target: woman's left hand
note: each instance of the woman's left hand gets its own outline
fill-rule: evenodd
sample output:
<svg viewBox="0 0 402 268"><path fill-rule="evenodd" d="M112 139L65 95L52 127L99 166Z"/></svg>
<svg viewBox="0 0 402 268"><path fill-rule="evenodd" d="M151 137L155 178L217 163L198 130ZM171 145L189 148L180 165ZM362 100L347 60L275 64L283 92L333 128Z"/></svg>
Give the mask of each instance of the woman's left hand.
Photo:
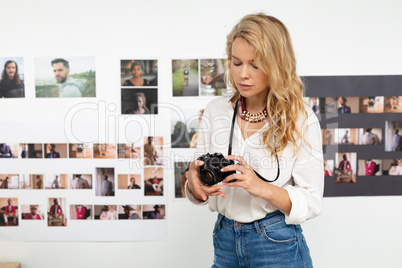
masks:
<svg viewBox="0 0 402 268"><path fill-rule="evenodd" d="M259 179L250 165L246 162L242 156L230 155L224 158L237 161L237 164L227 166L221 169L221 172L235 171L239 171L241 173L235 173L230 175L223 180L223 185L230 187L240 187L246 190L250 194L256 197L261 197L264 185L263 186L262 180ZM229 182L233 180L237 181Z"/></svg>

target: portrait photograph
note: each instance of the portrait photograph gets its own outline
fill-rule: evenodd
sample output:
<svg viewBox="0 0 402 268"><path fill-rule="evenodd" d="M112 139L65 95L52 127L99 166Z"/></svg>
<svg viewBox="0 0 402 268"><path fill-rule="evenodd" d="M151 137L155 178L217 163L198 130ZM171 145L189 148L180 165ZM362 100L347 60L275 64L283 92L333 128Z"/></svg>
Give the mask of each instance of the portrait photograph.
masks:
<svg viewBox="0 0 402 268"><path fill-rule="evenodd" d="M70 219L73 220L92 220L93 218L93 206L91 205L87 205L77 204L75 205L70 205Z"/></svg>
<svg viewBox="0 0 402 268"><path fill-rule="evenodd" d="M359 131L359 145L377 145L382 144L382 129L380 128L364 128L366 129L360 128Z"/></svg>
<svg viewBox="0 0 402 268"><path fill-rule="evenodd" d="M332 159L327 159L329 160L324 160L324 176L326 177L333 176L334 174L334 160Z"/></svg>
<svg viewBox="0 0 402 268"><path fill-rule="evenodd" d="M93 152L93 158L100 158L111 159L115 159L117 155L116 145L114 144L108 144L94 143L93 146L94 147Z"/></svg>
<svg viewBox="0 0 402 268"><path fill-rule="evenodd" d="M337 129L321 129L322 135L322 144L325 145L334 145L335 134L335 130Z"/></svg>
<svg viewBox="0 0 402 268"><path fill-rule="evenodd" d="M224 81L225 67L224 67L226 60L224 59L200 59L200 67L201 71L200 78L200 96L220 96L223 94L227 93L227 87Z"/></svg>
<svg viewBox="0 0 402 268"><path fill-rule="evenodd" d="M96 97L96 78L95 57L41 57L35 59L35 90L37 98L69 98L92 97Z"/></svg>
<svg viewBox="0 0 402 268"><path fill-rule="evenodd" d="M43 144L39 143L31 144L27 144L28 151L27 149L28 158L43 158Z"/></svg>
<svg viewBox="0 0 402 268"><path fill-rule="evenodd" d="M7 227L18 226L19 224L19 207L18 198L12 197L1 197L0 200L0 227Z"/></svg>
<svg viewBox="0 0 402 268"><path fill-rule="evenodd" d="M70 185L69 189L92 189L92 174L72 174L69 179L69 185Z"/></svg>
<svg viewBox="0 0 402 268"><path fill-rule="evenodd" d="M154 86L158 86L158 74L157 70L158 64L157 60L146 60L131 59L127 60L121 60L121 86L130 87L139 87Z"/></svg>
<svg viewBox="0 0 402 268"><path fill-rule="evenodd" d="M387 113L402 113L402 96L393 96L389 97L388 96L384 97L384 112Z"/></svg>
<svg viewBox="0 0 402 268"><path fill-rule="evenodd" d="M195 148L197 143L198 132L199 126L201 122L204 111L204 109L200 107L193 107L195 108L187 107L178 107L177 106L178 110L171 110L171 148Z"/></svg>
<svg viewBox="0 0 402 268"><path fill-rule="evenodd" d="M88 159L93 157L93 144L91 143L75 143L71 144L70 142L69 147L69 158L88 158Z"/></svg>
<svg viewBox="0 0 402 268"><path fill-rule="evenodd" d="M95 205L94 208L94 219L97 220L118 220L118 213L116 207L118 206L114 205Z"/></svg>
<svg viewBox="0 0 402 268"><path fill-rule="evenodd" d="M24 61L22 57L0 57L0 66L1 70L0 85L0 98L25 98L25 88L24 81L25 83L24 74Z"/></svg>
<svg viewBox="0 0 402 268"><path fill-rule="evenodd" d="M19 153L18 148L19 148L19 144L17 143L0 143L0 158L18 158Z"/></svg>
<svg viewBox="0 0 402 268"><path fill-rule="evenodd" d="M0 189L19 189L19 174L0 174Z"/></svg>
<svg viewBox="0 0 402 268"><path fill-rule="evenodd" d="M385 124L384 134L385 138L385 151L389 151L387 152L394 151L402 151L402 121L386 121Z"/></svg>
<svg viewBox="0 0 402 268"><path fill-rule="evenodd" d="M338 114L342 114L359 113L359 97L339 97L337 100L337 110Z"/></svg>
<svg viewBox="0 0 402 268"><path fill-rule="evenodd" d="M358 129L356 128L340 128L335 130L335 144L338 145L358 145L359 138L358 137Z"/></svg>
<svg viewBox="0 0 402 268"><path fill-rule="evenodd" d="M141 147L137 146L133 143L119 143L118 146L118 158L121 159L137 159L141 158Z"/></svg>
<svg viewBox="0 0 402 268"><path fill-rule="evenodd" d="M186 96L199 96L199 73L200 75L198 64L198 59L185 59L181 60L172 60L172 79L173 97Z"/></svg>
<svg viewBox="0 0 402 268"><path fill-rule="evenodd" d="M165 205L157 204L153 205L143 205L143 219L146 220L162 220L166 219L166 212Z"/></svg>
<svg viewBox="0 0 402 268"><path fill-rule="evenodd" d="M45 218L46 210L44 205L33 204L29 204L27 205L21 205L21 219L24 220L44 220Z"/></svg>
<svg viewBox="0 0 402 268"><path fill-rule="evenodd" d="M48 209L47 213L48 219L48 226L67 226L67 216L66 218L67 205L66 198L56 197L51 197L53 198L48 198Z"/></svg>
<svg viewBox="0 0 402 268"><path fill-rule="evenodd" d="M382 96L373 96L371 97L360 97L360 113L383 113L384 111L384 97Z"/></svg>
<svg viewBox="0 0 402 268"><path fill-rule="evenodd" d="M138 190L142 188L142 183L141 174L118 174L118 189L121 190Z"/></svg>
<svg viewBox="0 0 402 268"><path fill-rule="evenodd" d="M45 189L68 189L68 174L44 174L45 182Z"/></svg>
<svg viewBox="0 0 402 268"><path fill-rule="evenodd" d="M163 185L164 182L163 169L162 167L146 167L148 168L144 168L144 186L145 184L144 192L145 196L162 196L164 188Z"/></svg>
<svg viewBox="0 0 402 268"><path fill-rule="evenodd" d="M359 159L358 162L358 176L375 176L382 175L382 171L383 169L382 164L382 160L380 159Z"/></svg>
<svg viewBox="0 0 402 268"><path fill-rule="evenodd" d="M96 196L114 196L115 194L115 169L113 168L96 168L96 174L95 178L96 188L95 187Z"/></svg>
<svg viewBox="0 0 402 268"><path fill-rule="evenodd" d="M175 198L184 198L186 197L185 190L186 174L186 170L189 166L190 162L175 161L174 163L175 181Z"/></svg>
<svg viewBox="0 0 402 268"><path fill-rule="evenodd" d="M320 113L323 113L323 110L325 114L338 114L338 98L334 97L325 97L325 101L323 104L322 100L324 99L321 99L320 104ZM322 107L323 106L325 107Z"/></svg>
<svg viewBox="0 0 402 268"><path fill-rule="evenodd" d="M158 114L158 92L157 88L121 88L121 100L122 114L134 114L139 115L154 114Z"/></svg>
<svg viewBox="0 0 402 268"><path fill-rule="evenodd" d="M30 189L39 190L44 189L44 175L42 174L28 174L30 175L24 174L22 178L23 178L21 182L21 189Z"/></svg>
<svg viewBox="0 0 402 268"><path fill-rule="evenodd" d="M384 158L382 167L383 171L383 175L396 176L401 176L402 174L402 159L385 159Z"/></svg>
<svg viewBox="0 0 402 268"><path fill-rule="evenodd" d="M142 210L141 205L135 205L131 204L129 205L118 205L118 219L121 220L141 220L142 218Z"/></svg>
<svg viewBox="0 0 402 268"><path fill-rule="evenodd" d="M325 113L325 98L314 97L310 97L305 99L307 100L305 101L313 111L316 114L321 114Z"/></svg>
<svg viewBox="0 0 402 268"><path fill-rule="evenodd" d="M357 168L356 170L357 162L357 154L354 152L350 152L346 153L336 153L335 162L336 160L335 166L336 182L339 183L356 183L356 178Z"/></svg>
<svg viewBox="0 0 402 268"><path fill-rule="evenodd" d="M54 144L44 144L44 149L45 153L44 154L45 158L67 158L68 154L68 147L66 143L62 144L58 144L52 143Z"/></svg>
<svg viewBox="0 0 402 268"><path fill-rule="evenodd" d="M163 163L163 137L144 136L144 165L162 165Z"/></svg>
<svg viewBox="0 0 402 268"><path fill-rule="evenodd" d="M28 157L28 144L24 143L20 143L18 146L18 158L25 159L29 158Z"/></svg>

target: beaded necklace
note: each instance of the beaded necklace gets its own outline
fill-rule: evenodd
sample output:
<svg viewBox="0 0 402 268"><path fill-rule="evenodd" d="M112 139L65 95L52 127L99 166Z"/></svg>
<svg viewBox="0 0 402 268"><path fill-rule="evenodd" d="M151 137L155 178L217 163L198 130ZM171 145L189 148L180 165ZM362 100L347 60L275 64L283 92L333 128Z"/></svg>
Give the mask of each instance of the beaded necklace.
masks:
<svg viewBox="0 0 402 268"><path fill-rule="evenodd" d="M241 107L242 111L240 116L241 118L242 119L250 123L258 123L263 121L267 116L267 109L266 105L265 107L261 112L257 113L252 113L248 112L245 104L245 100L243 96L240 97Z"/></svg>

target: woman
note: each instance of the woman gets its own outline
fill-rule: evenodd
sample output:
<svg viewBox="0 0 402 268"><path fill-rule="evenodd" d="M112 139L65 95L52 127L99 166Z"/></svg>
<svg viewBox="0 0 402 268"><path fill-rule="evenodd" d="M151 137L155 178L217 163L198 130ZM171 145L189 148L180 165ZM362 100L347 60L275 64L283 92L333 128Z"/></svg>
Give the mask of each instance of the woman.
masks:
<svg viewBox="0 0 402 268"><path fill-rule="evenodd" d="M124 86L149 86L151 85L150 81L147 80L142 77L143 75L143 64L144 63L135 61L131 66L131 71L133 75L134 76L130 79L125 81L123 85Z"/></svg>
<svg viewBox="0 0 402 268"><path fill-rule="evenodd" d="M0 98L13 98L24 97L24 84L22 80L20 78L18 72L18 66L16 62L11 60L10 60L5 63L0 83Z"/></svg>
<svg viewBox="0 0 402 268"><path fill-rule="evenodd" d="M226 70L226 79L228 86L234 92L230 99L222 97L211 102L205 109L197 141L197 154L216 153L226 154L227 147L234 152L225 158L238 162L220 169L224 172L238 171L226 177L221 184L206 186L201 182L199 168L203 165L202 161L196 160L191 163L187 174L186 195L195 204L208 204L211 210L219 212L213 235L215 256L213 267L312 267L312 263L300 224L320 214L324 179L321 131L317 118L309 107L303 104L303 86L296 72L296 64L290 37L286 27L276 18L262 14L245 16L234 28L227 38L226 52L228 56ZM233 126L233 140L228 130Z"/></svg>
<svg viewBox="0 0 402 268"><path fill-rule="evenodd" d="M148 108L146 106L146 98L144 93L140 92L134 94L134 107L131 109L126 110L125 114L150 114L150 112Z"/></svg>

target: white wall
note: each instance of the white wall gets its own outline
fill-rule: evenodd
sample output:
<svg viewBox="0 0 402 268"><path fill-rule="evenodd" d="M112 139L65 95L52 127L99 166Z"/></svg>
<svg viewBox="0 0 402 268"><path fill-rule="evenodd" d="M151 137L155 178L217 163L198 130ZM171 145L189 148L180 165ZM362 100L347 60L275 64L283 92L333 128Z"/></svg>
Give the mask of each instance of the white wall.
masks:
<svg viewBox="0 0 402 268"><path fill-rule="evenodd" d="M96 57L98 101L102 100L119 105L119 59L133 57L158 59L160 101L171 101L170 60L176 58L216 58L224 56L225 37L237 20L247 13L261 11L276 16L286 24L292 36L297 57L300 75L374 75L402 73L402 15L402 2L397 0L367 1L285 1L235 0L169 1L165 0L129 1L66 1L62 2L46 0L28 1L0 1L0 57L11 56L24 56L25 60L26 99L0 104L0 121L12 126L14 122L36 121L50 121L59 122L63 120L59 115L67 112L72 104L68 101L55 104L51 101L34 99L34 85L27 81L34 81L33 57L63 55ZM157 242L105 243L75 242L0 242L0 261L21 261L24 268L43 267L210 267L213 256L211 233L216 215L204 207L195 207L186 202L174 200L173 186L169 185L167 210L169 231L167 241ZM402 267L401 243L402 231L400 227L402 197L393 197L367 197L325 198L322 216L303 224L314 262L316 267ZM43 116L43 107L58 109L58 113ZM17 139L24 140L25 136L20 132L14 135ZM39 130L33 130L33 135L40 135Z"/></svg>

